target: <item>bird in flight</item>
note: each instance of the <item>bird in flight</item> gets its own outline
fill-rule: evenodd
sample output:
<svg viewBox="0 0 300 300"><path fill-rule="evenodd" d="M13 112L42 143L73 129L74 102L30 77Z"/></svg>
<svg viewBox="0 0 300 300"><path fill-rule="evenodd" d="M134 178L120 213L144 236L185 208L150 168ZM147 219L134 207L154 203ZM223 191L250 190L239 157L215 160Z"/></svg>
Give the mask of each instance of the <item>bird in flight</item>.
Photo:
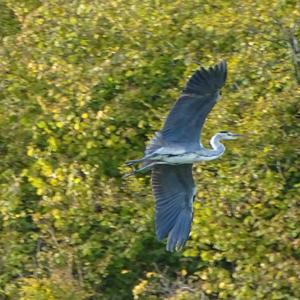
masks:
<svg viewBox="0 0 300 300"><path fill-rule="evenodd" d="M146 148L143 158L126 162L129 166L141 163L141 167L126 175L129 176L141 172L151 170L152 184L153 193L156 200L155 222L157 239L161 240L167 237L167 251L181 250L189 237L193 216L193 204L196 194L196 190L192 174L193 163L212 160L223 155L225 148L221 140L234 140L240 135L225 131L220 131L213 136L210 141L211 149L205 148L200 141L202 127L209 113L220 98L220 92L225 82L227 74L227 63L223 61L207 69L202 67L195 72L188 81L179 98L170 112L163 127L154 137Z"/></svg>

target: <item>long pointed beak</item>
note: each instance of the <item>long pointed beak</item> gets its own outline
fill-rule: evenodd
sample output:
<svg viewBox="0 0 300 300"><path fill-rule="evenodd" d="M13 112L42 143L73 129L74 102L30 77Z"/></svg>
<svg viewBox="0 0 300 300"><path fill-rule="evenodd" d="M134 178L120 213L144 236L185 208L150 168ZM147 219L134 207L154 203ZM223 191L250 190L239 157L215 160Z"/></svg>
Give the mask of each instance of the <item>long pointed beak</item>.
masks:
<svg viewBox="0 0 300 300"><path fill-rule="evenodd" d="M232 139L236 139L246 137L244 135L240 134L232 134Z"/></svg>

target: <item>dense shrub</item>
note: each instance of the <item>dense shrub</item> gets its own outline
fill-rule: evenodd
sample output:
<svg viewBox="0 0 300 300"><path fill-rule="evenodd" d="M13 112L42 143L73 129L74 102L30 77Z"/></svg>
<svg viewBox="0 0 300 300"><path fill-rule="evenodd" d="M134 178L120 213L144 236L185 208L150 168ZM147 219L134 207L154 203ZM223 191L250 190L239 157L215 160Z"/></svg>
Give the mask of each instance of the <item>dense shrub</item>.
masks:
<svg viewBox="0 0 300 300"><path fill-rule="evenodd" d="M300 9L298 1L213 1L124 0L102 1L91 0L1 1L1 14L6 26L1 28L0 75L1 94L0 119L0 185L0 294L3 299L171 299L300 299L300 250L299 153L299 126L297 120L300 100L299 55L296 50L300 35ZM208 66L222 59L228 60L229 75L222 99L211 114L205 127L203 139L204 145L215 131L228 129L245 135L244 139L226 144L227 151L221 159L195 166L194 172L198 190L192 234L183 252L173 254L165 252L165 245L156 241L153 226L153 204L148 175L122 181L123 161L141 156L145 143L161 125L163 118L178 96L187 78L200 65Z"/></svg>

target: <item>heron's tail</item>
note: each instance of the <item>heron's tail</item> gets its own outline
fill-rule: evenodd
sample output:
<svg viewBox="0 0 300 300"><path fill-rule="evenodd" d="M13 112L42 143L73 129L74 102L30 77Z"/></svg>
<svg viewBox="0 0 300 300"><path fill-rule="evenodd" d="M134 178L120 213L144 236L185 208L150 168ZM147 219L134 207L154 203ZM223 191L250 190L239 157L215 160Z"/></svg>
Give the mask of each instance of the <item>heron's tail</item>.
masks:
<svg viewBox="0 0 300 300"><path fill-rule="evenodd" d="M143 163L143 167L144 166L151 163L152 162L148 160L152 158L157 155L155 153L151 153L151 154L146 155L143 157L139 159L134 160L130 160L126 162L125 161L125 165L129 166L140 163Z"/></svg>

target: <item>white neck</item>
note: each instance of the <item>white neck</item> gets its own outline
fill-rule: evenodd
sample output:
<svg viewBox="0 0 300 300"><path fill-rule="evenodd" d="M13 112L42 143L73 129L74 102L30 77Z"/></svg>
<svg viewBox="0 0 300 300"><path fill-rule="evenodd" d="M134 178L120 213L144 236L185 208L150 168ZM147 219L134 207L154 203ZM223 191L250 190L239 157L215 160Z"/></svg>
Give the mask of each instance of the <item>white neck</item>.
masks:
<svg viewBox="0 0 300 300"><path fill-rule="evenodd" d="M220 142L221 138L219 134L217 133L211 138L210 143L213 149L211 151L213 154L219 157L220 156L224 153L225 149L225 146Z"/></svg>

